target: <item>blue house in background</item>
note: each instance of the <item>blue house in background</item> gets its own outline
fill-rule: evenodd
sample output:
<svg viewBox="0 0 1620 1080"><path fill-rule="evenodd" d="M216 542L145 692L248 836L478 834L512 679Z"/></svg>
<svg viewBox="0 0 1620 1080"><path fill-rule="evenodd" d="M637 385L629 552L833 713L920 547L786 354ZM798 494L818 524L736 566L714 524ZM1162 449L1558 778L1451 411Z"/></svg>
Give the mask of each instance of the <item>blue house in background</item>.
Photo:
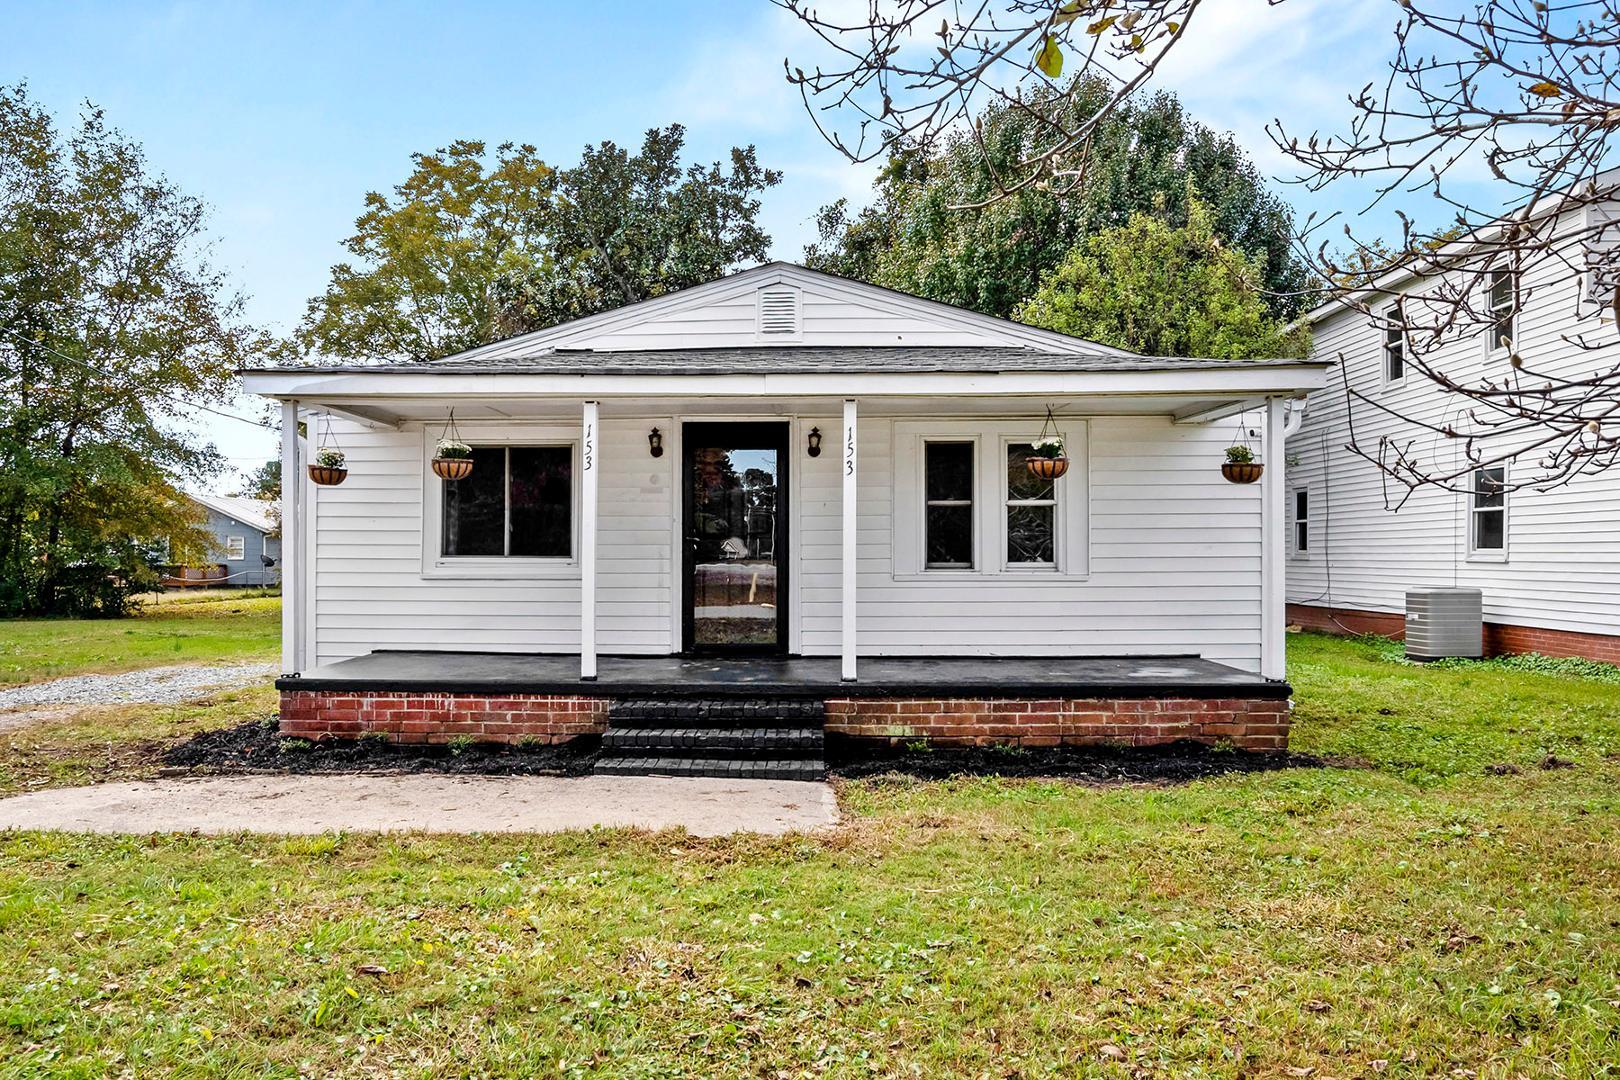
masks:
<svg viewBox="0 0 1620 1080"><path fill-rule="evenodd" d="M206 513L206 528L214 537L212 556L214 563L204 567L177 567L163 580L166 586L264 586L280 584L281 556L277 525L271 514L275 504L251 498L193 494L188 493L188 497Z"/></svg>

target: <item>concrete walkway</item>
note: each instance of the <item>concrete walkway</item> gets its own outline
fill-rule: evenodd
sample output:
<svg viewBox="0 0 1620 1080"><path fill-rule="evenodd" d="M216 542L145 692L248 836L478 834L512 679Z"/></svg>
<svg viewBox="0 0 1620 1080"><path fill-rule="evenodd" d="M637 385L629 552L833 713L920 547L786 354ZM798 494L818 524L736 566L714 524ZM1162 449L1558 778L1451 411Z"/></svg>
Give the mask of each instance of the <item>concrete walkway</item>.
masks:
<svg viewBox="0 0 1620 1080"><path fill-rule="evenodd" d="M745 832L773 834L829 828L838 821L836 801L829 785L809 782L638 777L453 777L433 774L264 776L128 782L41 791L0 800L0 829L146 834L167 832L305 834L333 831L367 832L424 831L447 833L498 832L552 832L597 827L682 828L699 837Z"/></svg>

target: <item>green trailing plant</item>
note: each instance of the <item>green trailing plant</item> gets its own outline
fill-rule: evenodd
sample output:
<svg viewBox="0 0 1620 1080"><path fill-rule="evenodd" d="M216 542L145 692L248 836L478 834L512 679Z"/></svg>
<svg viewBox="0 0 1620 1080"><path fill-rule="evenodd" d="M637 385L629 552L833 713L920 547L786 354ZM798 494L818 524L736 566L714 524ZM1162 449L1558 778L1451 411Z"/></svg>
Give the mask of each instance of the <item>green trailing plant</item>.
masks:
<svg viewBox="0 0 1620 1080"><path fill-rule="evenodd" d="M1231 464L1247 464L1254 462L1254 454L1252 449L1246 445L1237 444L1226 447L1225 454L1226 461Z"/></svg>

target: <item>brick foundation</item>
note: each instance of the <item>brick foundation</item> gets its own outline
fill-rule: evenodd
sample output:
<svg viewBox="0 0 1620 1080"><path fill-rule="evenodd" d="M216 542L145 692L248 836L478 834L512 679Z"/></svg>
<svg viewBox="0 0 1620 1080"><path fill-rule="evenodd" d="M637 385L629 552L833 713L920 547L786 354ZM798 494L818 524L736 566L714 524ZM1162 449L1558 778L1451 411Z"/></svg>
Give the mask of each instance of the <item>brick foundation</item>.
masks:
<svg viewBox="0 0 1620 1080"><path fill-rule="evenodd" d="M321 691L283 691L280 696L280 732L288 737L353 739L376 733L403 743L443 743L466 735L478 742L515 743L523 740L557 744L585 734L600 734L606 727L608 700L604 698L524 694L502 695Z"/></svg>
<svg viewBox="0 0 1620 1080"><path fill-rule="evenodd" d="M1089 744L1152 745L1186 739L1230 743L1243 749L1278 750L1286 748L1290 705L1282 699L1014 699L834 698L825 701L827 733L894 743L923 740L945 744L1013 744L1032 747ZM342 691L282 691L279 729L285 737L355 739L365 735L383 735L402 743L443 743L467 735L479 742L564 742L581 735L600 734L606 727L610 699L584 696L443 694Z"/></svg>
<svg viewBox="0 0 1620 1080"><path fill-rule="evenodd" d="M827 700L826 731L852 737L898 743L922 739L940 744L971 745L1001 743L1033 747L1093 744L1155 745L1182 740L1225 742L1246 750L1285 750L1290 723L1289 702L1278 699L1059 699L1053 700L844 698Z"/></svg>
<svg viewBox="0 0 1620 1080"><path fill-rule="evenodd" d="M1488 622L1484 625L1483 645L1486 656L1529 653L1538 653L1549 656L1579 657L1620 664L1620 635L1608 635ZM1287 622L1307 629L1336 634L1374 633L1400 640L1404 638L1405 619L1402 614L1290 604L1287 608Z"/></svg>

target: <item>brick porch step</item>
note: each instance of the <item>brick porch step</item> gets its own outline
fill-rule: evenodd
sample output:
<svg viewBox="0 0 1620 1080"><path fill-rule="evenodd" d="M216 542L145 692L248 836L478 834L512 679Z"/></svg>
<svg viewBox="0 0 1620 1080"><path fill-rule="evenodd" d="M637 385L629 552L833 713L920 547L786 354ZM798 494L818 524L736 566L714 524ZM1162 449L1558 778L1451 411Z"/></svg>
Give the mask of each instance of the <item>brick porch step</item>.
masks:
<svg viewBox="0 0 1620 1080"><path fill-rule="evenodd" d="M735 779L758 779L819 781L825 778L825 765L821 759L768 759L746 760L731 758L625 756L600 759L593 770L598 775L687 776Z"/></svg>
<svg viewBox="0 0 1620 1080"><path fill-rule="evenodd" d="M612 727L623 728L645 727L662 728L686 726L708 728L819 727L824 723L825 707L823 700L810 698L677 699L648 697L617 699L609 705L609 722Z"/></svg>
<svg viewBox="0 0 1620 1080"><path fill-rule="evenodd" d="M820 780L825 774L823 728L826 708L820 699L786 698L728 698L706 699L638 697L618 699L610 703L601 756L593 769L597 774L688 776L752 779Z"/></svg>
<svg viewBox="0 0 1620 1080"><path fill-rule="evenodd" d="M602 739L603 750L638 755L669 753L690 756L766 758L820 756L823 750L823 730L819 727L734 727L720 728L675 726L671 727L610 727Z"/></svg>

